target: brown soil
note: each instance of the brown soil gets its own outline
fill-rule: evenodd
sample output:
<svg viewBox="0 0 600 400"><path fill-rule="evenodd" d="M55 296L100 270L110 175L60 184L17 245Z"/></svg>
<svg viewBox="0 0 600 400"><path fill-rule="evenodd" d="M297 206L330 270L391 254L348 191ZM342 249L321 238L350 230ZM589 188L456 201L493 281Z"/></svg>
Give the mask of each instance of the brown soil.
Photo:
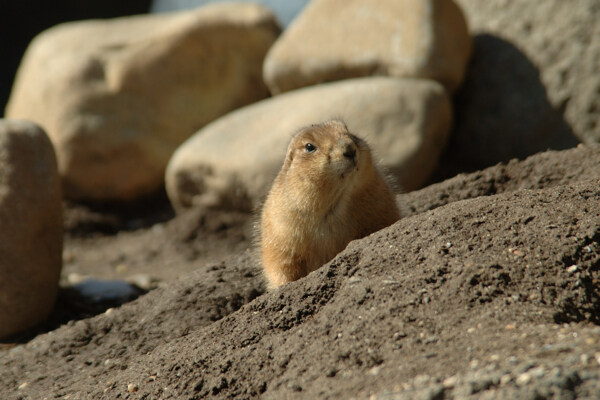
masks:
<svg viewBox="0 0 600 400"><path fill-rule="evenodd" d="M63 287L54 315L45 325L0 347L0 384L3 399L69 398L74 399L318 398L431 399L597 398L600 386L600 148L591 145L560 152L548 152L455 178L397 197L407 216L392 226L351 244L330 263L306 277L267 294L252 246L254 220L250 215L213 212L203 217L198 211L174 216L163 195L142 206L114 209L75 205L65 205L65 265L61 282ZM123 305L87 300L68 287L82 276L146 282L147 293Z"/></svg>

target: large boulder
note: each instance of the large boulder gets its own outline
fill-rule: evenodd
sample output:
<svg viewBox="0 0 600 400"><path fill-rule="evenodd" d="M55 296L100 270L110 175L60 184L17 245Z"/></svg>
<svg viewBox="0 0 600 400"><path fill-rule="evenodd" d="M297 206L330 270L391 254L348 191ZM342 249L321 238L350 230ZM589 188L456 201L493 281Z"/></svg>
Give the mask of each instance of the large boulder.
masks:
<svg viewBox="0 0 600 400"><path fill-rule="evenodd" d="M439 81L450 91L456 89L463 79L471 49L471 39L462 12L452 0L380 0L366 3L362 0L313 0L281 36L267 55L264 66L264 77L272 93L279 93L318 83L356 77L378 75L427 78Z"/></svg>
<svg viewBox="0 0 600 400"><path fill-rule="evenodd" d="M0 316L0 339L17 333L31 327L46 318L52 309L57 294L59 278L62 264L62 211L60 185L55 154L52 144L41 128L31 122L0 119Z"/></svg>
<svg viewBox="0 0 600 400"><path fill-rule="evenodd" d="M247 1L265 5L275 13L279 21L283 26L287 26L310 0L236 0L239 1ZM162 12L193 8L210 3L217 2L226 2L232 0L153 0L151 10L153 12Z"/></svg>
<svg viewBox="0 0 600 400"><path fill-rule="evenodd" d="M203 128L183 144L175 153L169 163L166 174L167 192L172 203L177 209L194 206L249 210L258 205L282 164L291 135L301 127L336 117L345 119L350 131L366 139L384 168L393 174L403 190L412 190L424 184L432 171L445 144L451 123L451 104L444 88L436 82L427 80L376 77L356 79L314 86L283 94L237 110Z"/></svg>
<svg viewBox="0 0 600 400"><path fill-rule="evenodd" d="M22 62L6 112L7 117L31 119L44 126L55 145L66 198L104 200L133 200L157 190L163 183L164 169L174 149L190 135L208 122L229 111L267 96L268 92L261 78L263 57L279 33L273 14L264 7L248 3L211 5L191 11L171 14L129 17L110 20L69 23L57 26L39 35L31 44Z"/></svg>

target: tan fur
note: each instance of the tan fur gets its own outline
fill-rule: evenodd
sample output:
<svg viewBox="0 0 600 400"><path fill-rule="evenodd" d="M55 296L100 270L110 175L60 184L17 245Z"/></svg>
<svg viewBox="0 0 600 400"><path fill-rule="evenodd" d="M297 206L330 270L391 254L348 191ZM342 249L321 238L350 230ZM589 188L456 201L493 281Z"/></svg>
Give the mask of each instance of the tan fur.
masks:
<svg viewBox="0 0 600 400"><path fill-rule="evenodd" d="M275 180L263 207L261 219L261 252L264 271L270 288L274 288L291 281L297 280L320 267L345 248L350 241L367 235L392 224L400 218L394 194L373 162L371 152L366 142L349 133L344 122L334 120L304 128L291 139L283 166ZM316 149L311 152L307 151L307 143L311 143Z"/></svg>

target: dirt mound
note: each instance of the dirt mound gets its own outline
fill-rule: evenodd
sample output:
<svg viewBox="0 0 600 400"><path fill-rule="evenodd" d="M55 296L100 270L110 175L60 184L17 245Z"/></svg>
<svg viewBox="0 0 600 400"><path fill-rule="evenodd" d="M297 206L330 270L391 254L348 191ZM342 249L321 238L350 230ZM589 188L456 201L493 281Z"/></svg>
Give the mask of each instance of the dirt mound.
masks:
<svg viewBox="0 0 600 400"><path fill-rule="evenodd" d="M410 215L433 209L451 202L466 199L497 194L522 189L541 189L588 179L600 179L600 146L594 143L563 151L548 151L531 156L524 160L514 159L505 164L501 163L483 170L467 174L460 174L443 182L431 185L421 190L401 195L400 202L405 204L405 214Z"/></svg>
<svg viewBox="0 0 600 400"><path fill-rule="evenodd" d="M112 399L117 398L367 398L386 399L503 398L593 398L599 390L600 303L600 146L584 146L569 151L545 153L456 178L398 197L411 215L375 234L352 243L330 263L301 280L266 294L253 252L241 249L219 263L192 257L183 270L196 266L197 270L178 279L168 281L131 303L67 325L0 353L0 383L6 399L56 397ZM159 269L168 256L189 249L231 242L252 223L238 215L207 220L188 214L160 224L163 229L147 228L114 236L87 238L88 249L98 240L140 242L126 259ZM161 256L148 259L148 252L155 251L161 235L165 247Z"/></svg>

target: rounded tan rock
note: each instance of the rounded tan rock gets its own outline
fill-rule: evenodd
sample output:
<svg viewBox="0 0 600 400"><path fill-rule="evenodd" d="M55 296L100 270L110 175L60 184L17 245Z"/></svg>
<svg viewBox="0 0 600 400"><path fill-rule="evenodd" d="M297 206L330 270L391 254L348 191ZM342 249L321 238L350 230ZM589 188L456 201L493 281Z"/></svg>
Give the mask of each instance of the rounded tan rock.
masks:
<svg viewBox="0 0 600 400"><path fill-rule="evenodd" d="M33 123L26 121L0 120L0 339L27 329L44 320L52 310L57 295L59 278L62 265L62 209L60 183L54 150L50 141L42 129Z"/></svg>
<svg viewBox="0 0 600 400"><path fill-rule="evenodd" d="M53 27L37 36L30 45L19 68L6 111L7 117L30 119L43 126L55 145L65 197L93 201L133 201L159 190L164 182L164 169L175 148L202 126L230 111L268 96L268 91L261 79L263 58L280 31L272 13L264 7L249 3L209 4L194 10L156 15L145 15L102 20L70 22Z"/></svg>
<svg viewBox="0 0 600 400"><path fill-rule="evenodd" d="M460 8L451 0L379 0L375 1L353 0L312 0L275 43L265 58L263 73L265 81L272 93L276 94L319 83L366 76L416 77L435 80L443 84L450 93L462 83L470 56L472 44L466 21Z"/></svg>
<svg viewBox="0 0 600 400"><path fill-rule="evenodd" d="M169 162L166 172L166 187L169 198L175 208L204 207L250 211L260 204L280 167L292 132L302 126L334 118L343 119L351 131L360 132L370 145L378 164L393 176L403 190L409 191L421 187L429 178L447 141L452 119L452 107L447 93L439 83L427 80L378 77L368 77L318 85L293 91L264 100L232 112L201 129L178 148Z"/></svg>

